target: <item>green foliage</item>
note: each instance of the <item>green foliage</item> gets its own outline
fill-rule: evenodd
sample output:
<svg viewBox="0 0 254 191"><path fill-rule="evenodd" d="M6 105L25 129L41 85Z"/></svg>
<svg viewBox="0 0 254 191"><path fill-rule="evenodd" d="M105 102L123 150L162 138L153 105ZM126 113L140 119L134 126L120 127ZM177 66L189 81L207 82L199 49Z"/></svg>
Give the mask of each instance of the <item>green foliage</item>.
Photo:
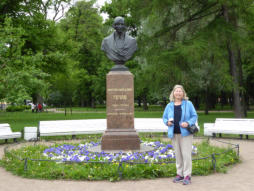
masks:
<svg viewBox="0 0 254 191"><path fill-rule="evenodd" d="M27 109L30 109L30 106L22 105L18 106L8 106L6 109L7 112L14 112L18 111L19 112L23 111Z"/></svg>
<svg viewBox="0 0 254 191"><path fill-rule="evenodd" d="M183 84L195 105L206 104L205 110L212 109L218 99L223 97L224 101L232 98L232 91L239 91L238 99L245 98L252 101L254 94L252 86L254 79L253 68L254 14L253 1L199 0L188 1L184 0L113 0L105 5L100 11L108 13L110 18L104 22L99 14L98 9L94 7L95 0L87 1L78 1L73 5L71 0L36 0L32 1L14 0L11 3L7 0L1 0L0 5L0 99L12 103L22 104L24 99L33 99L33 102L38 102L37 98L43 97L44 102L59 105L94 106L105 102L106 96L106 74L114 64L106 58L100 48L103 37L112 32L112 21L117 16L123 16L128 27L128 32L137 38L139 50L135 54L134 58L126 63L130 70L135 76L135 98L145 106L149 103L161 103L166 104L169 93L175 84ZM66 13L62 16L62 5L71 7ZM49 11L53 12L53 17L49 20ZM232 62L236 65L237 70L233 67Z"/></svg>
<svg viewBox="0 0 254 191"><path fill-rule="evenodd" d="M4 23L5 17L7 16L11 16L9 15L15 16L21 9L21 5L20 5L23 0L12 0L10 4L10 1L8 0L1 0L0 5L0 24Z"/></svg>
<svg viewBox="0 0 254 191"><path fill-rule="evenodd" d="M247 91L249 96L251 91L250 84L247 78L251 80L251 74L247 72L251 68L252 62L250 58L252 54L252 49L249 43L253 44L253 35L249 33L253 27L253 2L248 0L243 3L242 1L221 1L211 0L207 1L165 0L160 1L154 0L149 1L143 0L123 0L119 1L113 0L110 4L106 4L101 10L108 13L110 17L107 24L109 24L116 15L120 15L125 16L128 24L130 24L129 32L135 30L131 27L134 26L138 40L139 50L137 56L138 66L133 70L135 74L137 82L135 88L137 97L143 96L143 94L161 99L167 97L170 91L175 84L183 84L191 98L206 104L209 109L213 106L208 103L213 101L208 97L218 97L223 96L221 92L229 94L239 88L242 96ZM232 62L229 58L233 58L229 54L231 50L234 51L235 59L239 68L238 74L232 73L233 69ZM227 9L229 16L229 23L225 18L225 10ZM242 73L240 72L241 62L245 65ZM229 38L232 43L232 49L228 46ZM240 84L234 82L237 77ZM149 89L144 94L144 89ZM235 97L234 100L239 99Z"/></svg>
<svg viewBox="0 0 254 191"><path fill-rule="evenodd" d="M31 98L31 94L33 89L43 89L46 85L43 79L49 75L42 72L38 67L43 63L41 53L33 54L29 51L24 54L21 52L25 42L22 36L25 35L25 31L20 27L14 27L11 19L7 18L3 27L0 31L0 79L1 83L0 90L2 93L0 99L4 99L9 102L12 103L22 104L24 100Z"/></svg>
<svg viewBox="0 0 254 191"><path fill-rule="evenodd" d="M103 30L102 19L99 15L97 9L93 7L94 1L80 1L75 4L66 14L66 18L61 20L60 25L60 29L66 34L64 38L71 44L72 48L71 55L70 53L71 58L74 62L71 64L69 64L70 70L69 76L72 76L75 82L69 82L73 87L71 91L72 95L72 100L82 105L94 106L96 100L102 102L105 98L105 83L106 74L109 70L110 64L103 58L103 54L100 48L103 37L102 30ZM71 78L66 78L67 81ZM60 90L61 94L63 95L62 91Z"/></svg>

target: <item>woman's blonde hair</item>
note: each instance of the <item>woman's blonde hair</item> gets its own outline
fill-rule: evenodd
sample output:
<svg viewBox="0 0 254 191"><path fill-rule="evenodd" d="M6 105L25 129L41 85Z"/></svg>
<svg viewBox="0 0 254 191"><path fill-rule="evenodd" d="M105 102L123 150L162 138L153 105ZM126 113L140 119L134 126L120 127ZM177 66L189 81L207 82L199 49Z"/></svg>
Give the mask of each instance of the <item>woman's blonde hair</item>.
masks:
<svg viewBox="0 0 254 191"><path fill-rule="evenodd" d="M173 89L170 94L169 98L171 102L174 101L174 92L177 88L181 88L183 92L183 98L184 100L188 100L190 98L188 98L186 93L182 85L175 85Z"/></svg>

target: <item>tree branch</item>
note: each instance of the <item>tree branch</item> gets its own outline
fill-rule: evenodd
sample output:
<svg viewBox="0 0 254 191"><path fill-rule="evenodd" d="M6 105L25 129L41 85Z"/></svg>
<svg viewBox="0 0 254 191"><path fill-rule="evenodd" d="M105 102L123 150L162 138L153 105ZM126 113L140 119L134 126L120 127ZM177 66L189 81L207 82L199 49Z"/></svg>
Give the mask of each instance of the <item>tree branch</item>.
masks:
<svg viewBox="0 0 254 191"><path fill-rule="evenodd" d="M33 15L30 10L31 9L27 10L27 11L30 17L31 16L32 18ZM29 2L26 1L28 0L24 0L24 2L26 6L27 8L29 3Z"/></svg>
<svg viewBox="0 0 254 191"><path fill-rule="evenodd" d="M216 3L214 3L209 6L198 11L185 20L178 23L172 26L165 27L161 30L155 33L154 36L154 37L158 37L169 31L173 29L175 29L174 32L178 31L178 30L186 24L193 21L198 20L204 17L208 16L217 12L220 10L221 10L221 8L206 14L202 15L204 13L208 10L216 6L217 5L217 1Z"/></svg>
<svg viewBox="0 0 254 191"><path fill-rule="evenodd" d="M67 7L71 4L69 3L68 2L66 6L64 6L64 5L60 3L58 5L57 2L54 6L55 14L52 20L55 21L57 21L64 17L65 9ZM60 16L57 18L57 17L60 12L62 12ZM61 6L61 10L60 8Z"/></svg>
<svg viewBox="0 0 254 191"><path fill-rule="evenodd" d="M47 19L48 12L48 8L50 4L50 0L47 0L44 4L43 1L41 3L42 9L44 16L45 19Z"/></svg>

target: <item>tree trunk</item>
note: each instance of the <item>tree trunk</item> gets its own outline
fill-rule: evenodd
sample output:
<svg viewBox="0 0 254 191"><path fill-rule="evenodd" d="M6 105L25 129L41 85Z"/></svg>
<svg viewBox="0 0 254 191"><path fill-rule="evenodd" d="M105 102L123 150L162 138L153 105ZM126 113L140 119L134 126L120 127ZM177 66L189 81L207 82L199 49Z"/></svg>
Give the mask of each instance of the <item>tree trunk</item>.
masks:
<svg viewBox="0 0 254 191"><path fill-rule="evenodd" d="M245 96L246 106L246 113L249 109L250 110L249 97L247 93L245 93L244 96Z"/></svg>
<svg viewBox="0 0 254 191"><path fill-rule="evenodd" d="M227 46L229 59L231 73L233 80L234 87L233 90L233 95L234 109L235 117L240 118L244 117L243 111L241 103L240 91L239 82L239 75L240 75L238 66L237 65L237 46L232 42L232 38L230 35L226 35L228 36L227 42ZM236 23L237 22L235 17L232 17L234 16L229 17L228 8L225 6L223 6L223 15L226 22L230 24L235 25Z"/></svg>
<svg viewBox="0 0 254 191"><path fill-rule="evenodd" d="M81 95L80 100L80 106L83 107L85 106L85 102L83 97Z"/></svg>
<svg viewBox="0 0 254 191"><path fill-rule="evenodd" d="M43 99L41 95L39 94L37 94L36 98L36 102L42 104L43 104Z"/></svg>
<svg viewBox="0 0 254 191"><path fill-rule="evenodd" d="M92 96L91 99L91 107L94 108L96 107L95 102L95 100Z"/></svg>
<svg viewBox="0 0 254 191"><path fill-rule="evenodd" d="M233 80L234 85L233 94L233 101L235 117L240 118L244 117L243 112L242 106L241 104L241 100L239 82L239 71L237 67L236 56L236 52L232 47L231 41L228 41L227 48L228 46L228 50L230 65L231 73Z"/></svg>
<svg viewBox="0 0 254 191"><path fill-rule="evenodd" d="M143 104L143 110L148 110L147 97L148 93L148 89L146 87L143 92L142 98Z"/></svg>
<svg viewBox="0 0 254 191"><path fill-rule="evenodd" d="M197 110L199 109L200 105L200 103L199 96L195 96L194 99L194 105Z"/></svg>
<svg viewBox="0 0 254 191"><path fill-rule="evenodd" d="M209 113L209 91L207 87L205 94L205 115L208 115Z"/></svg>
<svg viewBox="0 0 254 191"><path fill-rule="evenodd" d="M138 107L142 107L141 106L142 101L140 96L138 96Z"/></svg>
<svg viewBox="0 0 254 191"><path fill-rule="evenodd" d="M229 102L231 110L233 109L233 92L231 92L231 97L229 98Z"/></svg>
<svg viewBox="0 0 254 191"><path fill-rule="evenodd" d="M221 103L221 110L225 109L223 108L225 107L223 106L228 104L227 100L227 96L226 96L225 92L222 91L221 94L220 105Z"/></svg>
<svg viewBox="0 0 254 191"><path fill-rule="evenodd" d="M163 107L166 107L167 103L167 100L164 96L163 101Z"/></svg>
<svg viewBox="0 0 254 191"><path fill-rule="evenodd" d="M246 117L247 117L247 110L246 95L245 91L243 89L244 85L243 78L242 63L241 55L241 51L238 47L238 64L239 76L240 86L242 90L240 93L241 97L242 106L243 108L241 109L243 109L242 113L243 111L243 116Z"/></svg>
<svg viewBox="0 0 254 191"><path fill-rule="evenodd" d="M142 101L143 99L143 110L148 110L147 99L146 95L144 95Z"/></svg>

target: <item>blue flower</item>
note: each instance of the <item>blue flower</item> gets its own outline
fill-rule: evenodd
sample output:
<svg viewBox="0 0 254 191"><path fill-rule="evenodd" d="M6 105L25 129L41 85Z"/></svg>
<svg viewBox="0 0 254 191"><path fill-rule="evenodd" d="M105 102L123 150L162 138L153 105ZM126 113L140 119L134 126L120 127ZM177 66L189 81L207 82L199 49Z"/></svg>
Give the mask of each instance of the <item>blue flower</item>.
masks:
<svg viewBox="0 0 254 191"><path fill-rule="evenodd" d="M140 153L136 152L132 153L133 152L124 153L121 151L118 153L112 154L106 153L103 151L99 153L92 153L88 151L88 148L91 147L96 146L101 143L97 142L97 143L93 142L85 144L81 144L77 146L69 145L65 144L57 147L54 147L48 148L43 151L44 155L48 156L50 158L57 156L58 160L59 158L63 161L68 161L77 162L94 160L97 161L109 161L107 162L118 161L126 162L129 161L140 161L138 160L145 161L146 164L150 161L167 160L171 160L169 159L175 158L172 148L172 145L168 144L163 144L158 141L154 142L149 142L151 143L144 142L142 143L154 147L154 150L146 153ZM197 152L197 148L193 145L193 152Z"/></svg>

